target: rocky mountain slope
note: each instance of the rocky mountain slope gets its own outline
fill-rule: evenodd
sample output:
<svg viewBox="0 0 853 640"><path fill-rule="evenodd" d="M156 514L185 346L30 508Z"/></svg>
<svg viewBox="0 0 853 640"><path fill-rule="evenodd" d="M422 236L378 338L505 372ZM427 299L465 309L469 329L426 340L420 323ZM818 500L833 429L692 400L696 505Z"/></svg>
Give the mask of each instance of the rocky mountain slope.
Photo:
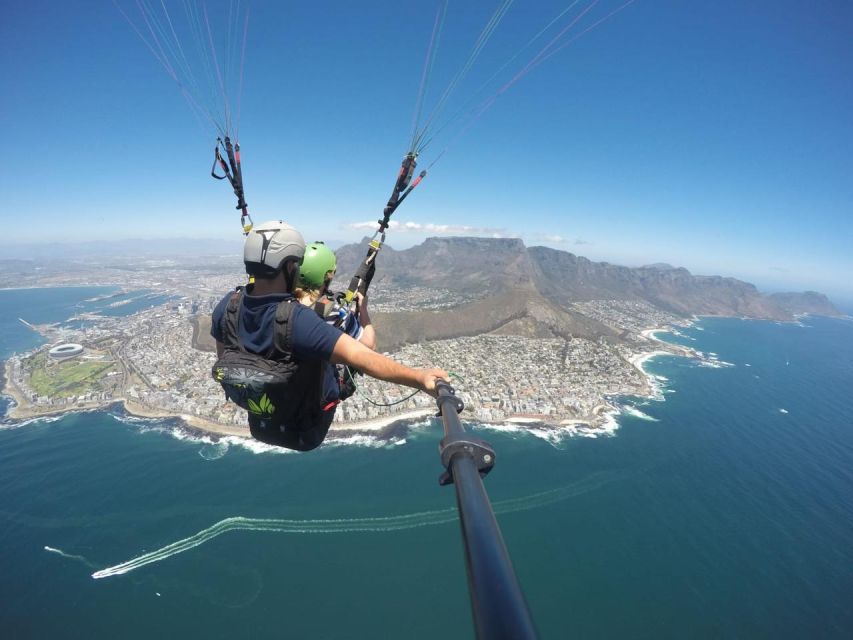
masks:
<svg viewBox="0 0 853 640"><path fill-rule="evenodd" d="M373 315L380 330L380 348L388 349L416 341L487 333L527 335L533 337L577 336L619 339L615 330L572 309L572 303L594 300L639 300L678 315L714 315L789 320L796 314L842 315L825 296L813 292L764 295L754 285L732 278L692 275L688 270L661 264L632 268L594 261L563 251L542 247L526 247L520 239L458 238L432 238L403 252L383 247L373 285L377 292L419 287L463 294L472 300L451 309L377 313ZM365 254L367 239L356 245L347 245L338 249L339 275L352 274Z"/></svg>

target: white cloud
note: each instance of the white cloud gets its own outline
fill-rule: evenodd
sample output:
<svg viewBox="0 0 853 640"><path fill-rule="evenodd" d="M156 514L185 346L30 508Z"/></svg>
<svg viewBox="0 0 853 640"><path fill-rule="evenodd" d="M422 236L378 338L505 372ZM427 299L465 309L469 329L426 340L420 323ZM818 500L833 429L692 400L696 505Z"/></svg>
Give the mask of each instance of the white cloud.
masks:
<svg viewBox="0 0 853 640"><path fill-rule="evenodd" d="M464 225L437 224L433 223L403 222L392 220L388 227L396 233L422 233L452 235L471 235L486 236L498 238L510 236L506 229L485 227L476 227ZM377 222L357 222L344 225L347 229L374 230L378 227Z"/></svg>
<svg viewBox="0 0 853 640"><path fill-rule="evenodd" d="M377 221L369 221L371 222L366 222L348 223L342 226L345 228L353 229L370 230L375 230L378 226Z"/></svg>
<svg viewBox="0 0 853 640"><path fill-rule="evenodd" d="M559 235L553 234L546 234L539 237L538 239L542 241L551 243L560 244L566 242L565 238Z"/></svg>
<svg viewBox="0 0 853 640"><path fill-rule="evenodd" d="M535 242L542 242L552 244L567 244L571 242L575 245L587 245L592 244L591 242L578 238L573 241L563 236L556 234L540 234L532 237Z"/></svg>

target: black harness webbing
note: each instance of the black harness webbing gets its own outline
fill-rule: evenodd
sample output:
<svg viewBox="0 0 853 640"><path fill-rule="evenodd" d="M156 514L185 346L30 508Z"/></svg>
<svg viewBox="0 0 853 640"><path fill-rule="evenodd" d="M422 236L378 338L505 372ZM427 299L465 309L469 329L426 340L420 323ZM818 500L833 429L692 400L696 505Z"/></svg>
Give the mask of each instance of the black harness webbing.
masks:
<svg viewBox="0 0 853 640"><path fill-rule="evenodd" d="M264 357L284 362L292 360L292 339L293 329L291 318L294 311L295 299L289 299L279 303L276 309L273 343ZM233 293L226 308L225 319L224 343L226 348L237 349L244 353L248 352L240 340L239 335L239 320L243 297L245 293L242 287Z"/></svg>
<svg viewBox="0 0 853 640"><path fill-rule="evenodd" d="M224 140L218 137L215 149L215 156L210 175L217 180L228 179L237 198L237 209L241 211L241 225L245 236L251 231L253 224L245 198L243 184L239 142L233 145L229 137L225 136ZM223 174L219 176L216 172L217 164L221 167ZM219 149L224 149L225 153L224 159Z"/></svg>
<svg viewBox="0 0 853 640"><path fill-rule="evenodd" d="M365 294L375 273L375 260L386 238L385 233L390 223L391 216L405 199L428 173L423 170L413 182L412 178L417 164L417 154L410 152L404 157L391 195L383 211L383 218L378 220L379 228L372 238L366 255L353 277L345 294L346 303L351 303L356 293Z"/></svg>

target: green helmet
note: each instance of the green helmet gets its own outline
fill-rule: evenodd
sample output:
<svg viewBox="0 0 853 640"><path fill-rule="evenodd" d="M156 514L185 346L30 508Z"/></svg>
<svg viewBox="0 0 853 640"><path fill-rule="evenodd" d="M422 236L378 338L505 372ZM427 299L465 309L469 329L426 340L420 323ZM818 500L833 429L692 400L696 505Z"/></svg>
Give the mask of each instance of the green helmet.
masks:
<svg viewBox="0 0 853 640"><path fill-rule="evenodd" d="M310 244L306 247L302 264L300 268L299 279L300 286L315 289L322 287L326 280L327 272L336 272L336 258L334 252L327 247L324 243L318 241Z"/></svg>

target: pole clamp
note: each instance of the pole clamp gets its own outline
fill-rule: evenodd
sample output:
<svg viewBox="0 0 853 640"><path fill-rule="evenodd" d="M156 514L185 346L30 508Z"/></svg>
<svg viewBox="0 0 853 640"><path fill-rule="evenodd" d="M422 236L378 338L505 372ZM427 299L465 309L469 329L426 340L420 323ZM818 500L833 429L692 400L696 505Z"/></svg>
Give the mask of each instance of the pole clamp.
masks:
<svg viewBox="0 0 853 640"><path fill-rule="evenodd" d="M461 413L464 409L464 403L462 399L455 395L455 390L448 384L441 381L436 385L440 392L437 401L439 411L436 417L440 417L445 411L445 405L449 405L455 410L457 414Z"/></svg>
<svg viewBox="0 0 853 640"><path fill-rule="evenodd" d="M495 463L495 451L489 444L482 440L463 436L446 436L440 443L440 453L441 461L446 470L439 478L439 484L443 486L454 483L451 471L451 462L453 457L458 454L465 455L472 458L482 478L491 471Z"/></svg>

